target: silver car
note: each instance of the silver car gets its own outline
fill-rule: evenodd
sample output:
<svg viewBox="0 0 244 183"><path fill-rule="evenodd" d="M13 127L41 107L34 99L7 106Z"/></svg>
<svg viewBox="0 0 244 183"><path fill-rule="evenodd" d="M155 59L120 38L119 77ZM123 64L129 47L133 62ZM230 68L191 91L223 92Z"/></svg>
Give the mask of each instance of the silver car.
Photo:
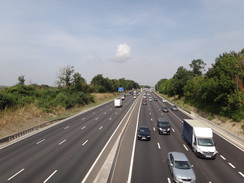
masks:
<svg viewBox="0 0 244 183"><path fill-rule="evenodd" d="M168 155L167 161L169 169L173 177L173 180L177 183L195 183L196 181L196 177L194 172L192 168L194 166L192 165L191 165L185 154L180 152L169 152Z"/></svg>

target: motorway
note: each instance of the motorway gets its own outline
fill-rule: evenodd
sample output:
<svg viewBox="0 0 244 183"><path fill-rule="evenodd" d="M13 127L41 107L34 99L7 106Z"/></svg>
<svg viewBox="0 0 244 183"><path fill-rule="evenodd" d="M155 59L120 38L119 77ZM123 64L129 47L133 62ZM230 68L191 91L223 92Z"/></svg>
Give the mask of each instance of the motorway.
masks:
<svg viewBox="0 0 244 183"><path fill-rule="evenodd" d="M142 94L135 99L131 96L127 96L124 101L122 108L115 108L112 101L104 104L61 122L51 127L30 136L18 142L0 147L0 182L23 183L54 183L109 182L116 182L149 183L163 182L168 183L173 182L166 162L167 152L174 151L184 152L192 164L197 178L197 183L244 183L244 151L236 147L214 133L214 139L218 153L216 160L198 159L181 137L182 129L182 119L191 118L182 111L171 111L168 113L163 113L161 109L165 104L169 109L171 104L160 101L148 102L148 105L141 105ZM156 130L156 119L162 116L167 117L171 123L171 135L159 135ZM151 128L152 137L151 141L137 141L136 136L137 126L146 125ZM108 173L108 180L101 179L96 177L98 173L106 167L106 160L109 155L113 158L111 169ZM117 147L114 159L110 152L113 147ZM151 93L151 96L156 97L155 93ZM119 141L118 146L114 145Z"/></svg>

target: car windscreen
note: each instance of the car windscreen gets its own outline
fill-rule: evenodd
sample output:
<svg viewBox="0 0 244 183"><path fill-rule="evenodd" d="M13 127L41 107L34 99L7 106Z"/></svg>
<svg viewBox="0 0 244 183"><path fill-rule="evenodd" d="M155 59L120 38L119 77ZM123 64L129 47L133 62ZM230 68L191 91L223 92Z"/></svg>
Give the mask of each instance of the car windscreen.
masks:
<svg viewBox="0 0 244 183"><path fill-rule="evenodd" d="M159 122L159 127L165 127L165 128L169 127L169 123L167 122Z"/></svg>
<svg viewBox="0 0 244 183"><path fill-rule="evenodd" d="M191 167L188 161L175 161L175 168L180 169L190 169Z"/></svg>

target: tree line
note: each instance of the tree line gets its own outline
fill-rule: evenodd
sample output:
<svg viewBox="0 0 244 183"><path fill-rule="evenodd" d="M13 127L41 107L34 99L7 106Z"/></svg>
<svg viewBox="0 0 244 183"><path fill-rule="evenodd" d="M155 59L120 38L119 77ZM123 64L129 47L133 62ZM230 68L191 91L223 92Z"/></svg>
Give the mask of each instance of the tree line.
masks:
<svg viewBox="0 0 244 183"><path fill-rule="evenodd" d="M179 98L184 98L184 102L196 107L197 108L212 114L217 114L231 118L237 121L241 121L244 117L244 90L243 86L244 80L244 48L238 53L232 51L228 53L224 53L215 59L215 64L214 62L204 75L204 73L206 64L201 59L193 60L189 65L192 70L188 70L182 66L179 67L173 77L169 79L162 79L158 81L155 87L159 92L166 95L170 97L175 96Z"/></svg>
<svg viewBox="0 0 244 183"><path fill-rule="evenodd" d="M45 112L52 112L57 107L63 107L67 109L72 108L76 106L83 106L95 102L94 97L91 93L105 93L118 92L118 87L122 87L126 90L130 90L133 88L138 89L140 85L132 80L128 80L124 78L118 79L114 79L104 78L102 74L96 75L92 80L89 85L81 75L81 74L75 71L73 66L69 65L59 69L58 80L56 81L57 87L53 87L46 85L39 85L35 84L25 85L25 76L19 76L17 84L13 86L0 89L0 111L4 111L5 109L12 108L22 107L26 105L33 104L40 108Z"/></svg>

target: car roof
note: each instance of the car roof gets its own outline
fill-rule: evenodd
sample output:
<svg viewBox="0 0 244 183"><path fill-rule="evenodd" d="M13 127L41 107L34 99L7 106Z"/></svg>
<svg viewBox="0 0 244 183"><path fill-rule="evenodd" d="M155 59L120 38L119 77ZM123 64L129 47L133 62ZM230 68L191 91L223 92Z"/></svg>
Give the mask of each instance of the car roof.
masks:
<svg viewBox="0 0 244 183"><path fill-rule="evenodd" d="M146 128L149 129L149 127L147 126L140 126L139 129L141 128L145 128L144 129Z"/></svg>
<svg viewBox="0 0 244 183"><path fill-rule="evenodd" d="M169 152L169 154L172 154L174 158L175 161L189 161L184 153L178 152Z"/></svg>
<svg viewBox="0 0 244 183"><path fill-rule="evenodd" d="M166 118L158 118L158 121L161 122L167 122L170 121Z"/></svg>

